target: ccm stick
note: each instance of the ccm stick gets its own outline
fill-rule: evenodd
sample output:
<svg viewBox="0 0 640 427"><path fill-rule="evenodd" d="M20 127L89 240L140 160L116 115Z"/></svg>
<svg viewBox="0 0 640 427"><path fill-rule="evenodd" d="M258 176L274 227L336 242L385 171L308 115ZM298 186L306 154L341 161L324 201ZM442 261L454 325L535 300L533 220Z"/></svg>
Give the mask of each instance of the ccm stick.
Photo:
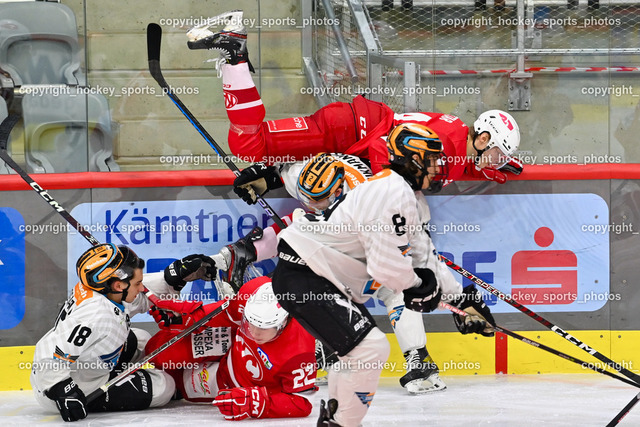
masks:
<svg viewBox="0 0 640 427"><path fill-rule="evenodd" d="M57 212L87 240L93 246L100 244L98 240L88 231L65 209L45 190L38 184L10 157L6 150L11 131L20 118L18 115L10 115L0 123L0 158L17 173L35 191ZM111 387L117 384L149 361L163 351L204 324L209 320L222 312L229 305L227 300L221 306L217 308L202 319L172 338L145 358L120 374L87 396L88 403L92 401L103 394ZM149 290L145 288L145 293L151 302L155 303L159 298Z"/></svg>
<svg viewBox="0 0 640 427"><path fill-rule="evenodd" d="M498 325L494 325L496 331L501 332L515 339L565 359L569 361L580 365L586 369L590 369L594 371L616 379L632 386L640 388L640 385L624 377L620 376L588 363L567 354L525 337ZM459 315L465 316L469 315L466 312L447 303L441 302L440 305L442 308L447 309Z"/></svg>
<svg viewBox="0 0 640 427"><path fill-rule="evenodd" d="M448 266L466 278L517 309L543 325L573 344L590 354L610 367L640 385L640 376L632 372L596 350L590 347L558 326L552 323L513 299L508 295L502 292L453 262L441 255L438 257Z"/></svg>
<svg viewBox="0 0 640 427"><path fill-rule="evenodd" d="M230 158L213 138L192 114L188 108L184 105L164 78L162 72L160 65L160 57L162 33L162 29L158 24L150 23L147 28L147 36L148 64L150 73L162 89L169 97L177 107L201 135L218 155L232 172L237 176L240 174L240 170L230 159ZM258 203L281 229L287 228L282 220L271 207L260 195L256 195Z"/></svg>

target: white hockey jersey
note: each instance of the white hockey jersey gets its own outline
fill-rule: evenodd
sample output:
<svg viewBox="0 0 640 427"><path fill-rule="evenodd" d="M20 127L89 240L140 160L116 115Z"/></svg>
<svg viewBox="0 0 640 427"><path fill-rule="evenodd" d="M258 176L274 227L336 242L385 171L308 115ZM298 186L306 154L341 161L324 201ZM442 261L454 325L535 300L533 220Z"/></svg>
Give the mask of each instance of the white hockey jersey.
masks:
<svg viewBox="0 0 640 427"><path fill-rule="evenodd" d="M399 174L388 169L379 173L368 181L359 185L342 199L330 206L323 216L308 214L294 221L292 225L279 234L278 238L286 241L315 273L328 279L347 296L358 302L365 302L382 284L396 293L422 283L412 268L429 268L435 272L444 293L460 293L461 287L438 259L428 231L430 212L424 194L414 191Z"/></svg>
<svg viewBox="0 0 640 427"><path fill-rule="evenodd" d="M106 296L85 287L79 283L61 310L53 328L42 337L36 344L31 376L31 383L35 392L42 393L62 380L71 377L85 394L90 393L107 382L110 372L117 363L130 330L130 316L127 308L110 300Z"/></svg>

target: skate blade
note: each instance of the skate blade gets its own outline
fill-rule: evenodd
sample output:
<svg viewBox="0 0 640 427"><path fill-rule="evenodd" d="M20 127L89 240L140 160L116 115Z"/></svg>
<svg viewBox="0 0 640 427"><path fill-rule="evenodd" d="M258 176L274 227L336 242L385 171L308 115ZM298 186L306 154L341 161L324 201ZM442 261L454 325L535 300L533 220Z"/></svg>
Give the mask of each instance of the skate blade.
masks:
<svg viewBox="0 0 640 427"><path fill-rule="evenodd" d="M226 31L227 26L231 26L236 27L242 26L243 10L232 10L207 19L205 23L195 26L191 28L187 31L187 36L190 37L190 33L195 34L205 30L209 31L211 36L214 33L207 29L212 26L217 25L215 26L225 25L224 31Z"/></svg>
<svg viewBox="0 0 640 427"><path fill-rule="evenodd" d="M447 386L440 378L435 379L430 378L426 379L419 379L411 381L404 386L410 394L415 395L424 394L442 391L446 390Z"/></svg>

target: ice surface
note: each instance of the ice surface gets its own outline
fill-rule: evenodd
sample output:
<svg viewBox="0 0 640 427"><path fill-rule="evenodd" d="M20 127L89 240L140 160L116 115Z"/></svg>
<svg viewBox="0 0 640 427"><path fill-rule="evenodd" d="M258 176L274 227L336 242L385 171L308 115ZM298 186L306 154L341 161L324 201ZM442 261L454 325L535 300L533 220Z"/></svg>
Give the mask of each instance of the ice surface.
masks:
<svg viewBox="0 0 640 427"><path fill-rule="evenodd" d="M610 378L598 375L570 374L556 375L441 376L448 385L447 390L419 396L408 396L394 378L383 378L373 403L363 423L364 427L420 426L605 426L640 390ZM307 418L260 420L243 420L239 424L224 420L218 410L206 404L192 404L182 401L175 401L163 408L131 412L89 414L87 419L72 424L63 422L58 414L48 414L36 404L31 391L0 392L0 419L5 427L34 425L87 426L149 425L164 426L258 425L275 427L315 426L320 398L327 398L327 387L323 387L313 396L314 412ZM640 404L619 424L623 426L640 426Z"/></svg>

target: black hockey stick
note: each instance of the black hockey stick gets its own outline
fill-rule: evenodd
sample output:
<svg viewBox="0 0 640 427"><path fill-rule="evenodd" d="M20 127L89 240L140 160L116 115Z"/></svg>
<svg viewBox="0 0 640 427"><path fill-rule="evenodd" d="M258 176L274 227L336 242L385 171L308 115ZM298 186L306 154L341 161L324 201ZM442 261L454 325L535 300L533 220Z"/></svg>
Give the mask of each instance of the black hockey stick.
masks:
<svg viewBox="0 0 640 427"><path fill-rule="evenodd" d="M9 115L0 125L0 158L10 167L35 191L58 213L74 228L90 243L95 246L99 244L97 239L71 216L67 210L63 207L45 190L30 177L9 155L6 150L10 132L15 125L20 119L20 115Z"/></svg>
<svg viewBox="0 0 640 427"><path fill-rule="evenodd" d="M160 56L162 33L162 29L158 24L149 23L147 29L148 64L150 73L162 89L165 94L167 94L177 107L218 155L232 172L237 176L240 174L239 168L232 162L230 158L181 101L164 78L162 72L160 65ZM258 203L281 229L287 228L282 220L262 197L256 194Z"/></svg>
<svg viewBox="0 0 640 427"><path fill-rule="evenodd" d="M607 424L607 427L611 427L617 425L630 411L640 400L640 394L639 392L616 416L612 421Z"/></svg>
<svg viewBox="0 0 640 427"><path fill-rule="evenodd" d="M142 368L146 364L150 362L153 358L183 338L204 325L210 320L224 311L229 306L229 301L225 300L221 305L198 321L169 340L138 362L128 368L87 396L87 402L89 403L108 391L107 390L125 379L131 374Z"/></svg>
<svg viewBox="0 0 640 427"><path fill-rule="evenodd" d="M613 378L635 387L640 388L640 385L624 377L620 376L588 363L567 354L525 337L498 325L494 325L494 329L520 341L565 359L569 361L581 365L584 369L589 369ZM440 306L462 316L467 316L468 313L449 304L442 302L441 301Z"/></svg>
<svg viewBox="0 0 640 427"><path fill-rule="evenodd" d="M11 130L20 119L20 115L9 115L0 125L0 158L20 176L35 191L58 213L92 245L95 246L101 243L84 227L63 207L45 190L28 175L9 155L6 151ZM152 303L156 302L159 298L152 292L145 287L144 291L146 295Z"/></svg>
<svg viewBox="0 0 640 427"><path fill-rule="evenodd" d="M593 356L604 363L608 366L622 374L636 383L640 385L640 376L632 372L596 350L590 347L558 326L547 320L502 292L453 262L441 255L438 257L448 266L463 276L467 278L476 284L535 320L565 339Z"/></svg>

